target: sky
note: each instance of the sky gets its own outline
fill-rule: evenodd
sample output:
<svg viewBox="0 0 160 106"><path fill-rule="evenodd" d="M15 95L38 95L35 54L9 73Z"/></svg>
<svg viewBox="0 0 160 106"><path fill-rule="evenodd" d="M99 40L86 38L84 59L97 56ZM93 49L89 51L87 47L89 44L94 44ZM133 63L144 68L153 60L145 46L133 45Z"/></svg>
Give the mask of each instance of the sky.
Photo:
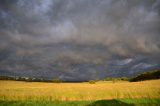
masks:
<svg viewBox="0 0 160 106"><path fill-rule="evenodd" d="M66 80L77 80L100 79L109 76L131 76L147 70L160 68L160 0L44 0L46 1L38 0L0 0L0 74L3 75L28 76L35 77L54 78L58 78Z"/></svg>

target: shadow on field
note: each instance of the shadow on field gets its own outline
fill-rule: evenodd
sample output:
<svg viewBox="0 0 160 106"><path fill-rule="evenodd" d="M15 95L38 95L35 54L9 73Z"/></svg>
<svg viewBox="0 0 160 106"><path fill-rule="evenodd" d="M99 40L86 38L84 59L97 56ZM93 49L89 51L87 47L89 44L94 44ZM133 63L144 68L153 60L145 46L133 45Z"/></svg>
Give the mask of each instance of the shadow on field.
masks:
<svg viewBox="0 0 160 106"><path fill-rule="evenodd" d="M87 105L88 106L134 106L134 104L128 104L118 100L114 99L112 100L100 100L96 101L91 104Z"/></svg>

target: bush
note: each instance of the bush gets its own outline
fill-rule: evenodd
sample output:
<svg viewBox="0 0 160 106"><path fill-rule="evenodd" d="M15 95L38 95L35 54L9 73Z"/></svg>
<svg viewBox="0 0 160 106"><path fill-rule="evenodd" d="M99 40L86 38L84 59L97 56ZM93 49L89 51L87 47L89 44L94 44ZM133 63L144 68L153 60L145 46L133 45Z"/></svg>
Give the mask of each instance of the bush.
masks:
<svg viewBox="0 0 160 106"><path fill-rule="evenodd" d="M97 82L95 80L91 80L90 79L89 84L95 84Z"/></svg>
<svg viewBox="0 0 160 106"><path fill-rule="evenodd" d="M128 78L124 77L116 78L107 77L109 78L105 78L104 81L112 81L114 82L119 81L128 81Z"/></svg>
<svg viewBox="0 0 160 106"><path fill-rule="evenodd" d="M52 82L55 83L60 83L63 82L59 79L53 79Z"/></svg>
<svg viewBox="0 0 160 106"><path fill-rule="evenodd" d="M122 77L121 80L124 81L128 81L129 79L125 77Z"/></svg>
<svg viewBox="0 0 160 106"><path fill-rule="evenodd" d="M113 81L111 82L115 83L119 80L115 78L111 80Z"/></svg>
<svg viewBox="0 0 160 106"><path fill-rule="evenodd" d="M114 79L112 78L108 77L103 80L105 81L112 81Z"/></svg>

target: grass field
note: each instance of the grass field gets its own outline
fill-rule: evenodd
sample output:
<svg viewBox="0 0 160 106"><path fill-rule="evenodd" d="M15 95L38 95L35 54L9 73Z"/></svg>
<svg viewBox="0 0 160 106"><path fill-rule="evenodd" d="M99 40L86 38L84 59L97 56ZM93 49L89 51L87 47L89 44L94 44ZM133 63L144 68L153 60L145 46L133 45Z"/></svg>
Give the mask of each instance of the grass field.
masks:
<svg viewBox="0 0 160 106"><path fill-rule="evenodd" d="M160 106L160 100L158 99L115 99L111 100L105 100L89 101L62 101L64 102L60 101L25 101L27 100L23 101L0 101L0 106Z"/></svg>
<svg viewBox="0 0 160 106"><path fill-rule="evenodd" d="M0 83L0 106L18 106L22 105L31 106L37 106L41 105L46 104L49 106L54 106L52 105L61 106L75 106L80 105L78 106L91 105L100 106L106 104L104 105L110 104L107 106L115 106L119 104L120 105L121 104L122 106L127 105L139 104L152 105L150 104L159 106L160 104L160 80L154 80L138 82L133 82L121 81L114 83L111 81L105 81L97 82L96 84L82 83L53 83L31 82L11 81L7 81L1 80Z"/></svg>

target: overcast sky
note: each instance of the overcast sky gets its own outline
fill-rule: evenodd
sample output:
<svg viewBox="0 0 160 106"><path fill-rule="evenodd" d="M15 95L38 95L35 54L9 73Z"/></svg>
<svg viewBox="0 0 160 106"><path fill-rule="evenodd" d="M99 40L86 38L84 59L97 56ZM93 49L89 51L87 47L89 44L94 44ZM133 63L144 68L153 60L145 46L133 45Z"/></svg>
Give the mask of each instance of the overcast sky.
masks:
<svg viewBox="0 0 160 106"><path fill-rule="evenodd" d="M35 0L30 1L26 0L1 0L0 7L0 20L1 46L7 46L10 42L37 43L60 42L74 42L84 44L100 44L105 45L117 52L117 50L121 52L127 53L130 51L136 51L148 53L151 52L155 53L159 53L160 39L159 35L160 33L160 4L159 0L135 0L131 1L125 0L78 0L47 0L43 1Z"/></svg>
<svg viewBox="0 0 160 106"><path fill-rule="evenodd" d="M93 53L83 50L79 50L79 48L96 47L94 51L98 54L97 51L105 52L100 54L104 58L111 58L116 55L121 57L125 56L129 57L144 56L154 56L155 60L160 59L160 0L0 0L0 60L7 61L8 57L12 57L13 54L17 56L30 56L30 59L38 58L42 58L44 64L52 54L53 57L57 57L57 51L59 55L65 55L78 58L84 57L84 54L91 54ZM74 46L78 48L77 52L74 51L72 46L69 50L68 46L62 48L62 46L50 48L49 50L51 54L43 50L48 47L47 45L51 46L57 44L66 44ZM4 64L8 66L5 67L11 67L6 63L1 64L1 69L7 70L4 68ZM19 61L12 58L11 61ZM91 58L86 56L85 58L87 59ZM60 49L63 49L60 54ZM81 45L80 47L74 45ZM39 54L37 57L37 52Z"/></svg>

